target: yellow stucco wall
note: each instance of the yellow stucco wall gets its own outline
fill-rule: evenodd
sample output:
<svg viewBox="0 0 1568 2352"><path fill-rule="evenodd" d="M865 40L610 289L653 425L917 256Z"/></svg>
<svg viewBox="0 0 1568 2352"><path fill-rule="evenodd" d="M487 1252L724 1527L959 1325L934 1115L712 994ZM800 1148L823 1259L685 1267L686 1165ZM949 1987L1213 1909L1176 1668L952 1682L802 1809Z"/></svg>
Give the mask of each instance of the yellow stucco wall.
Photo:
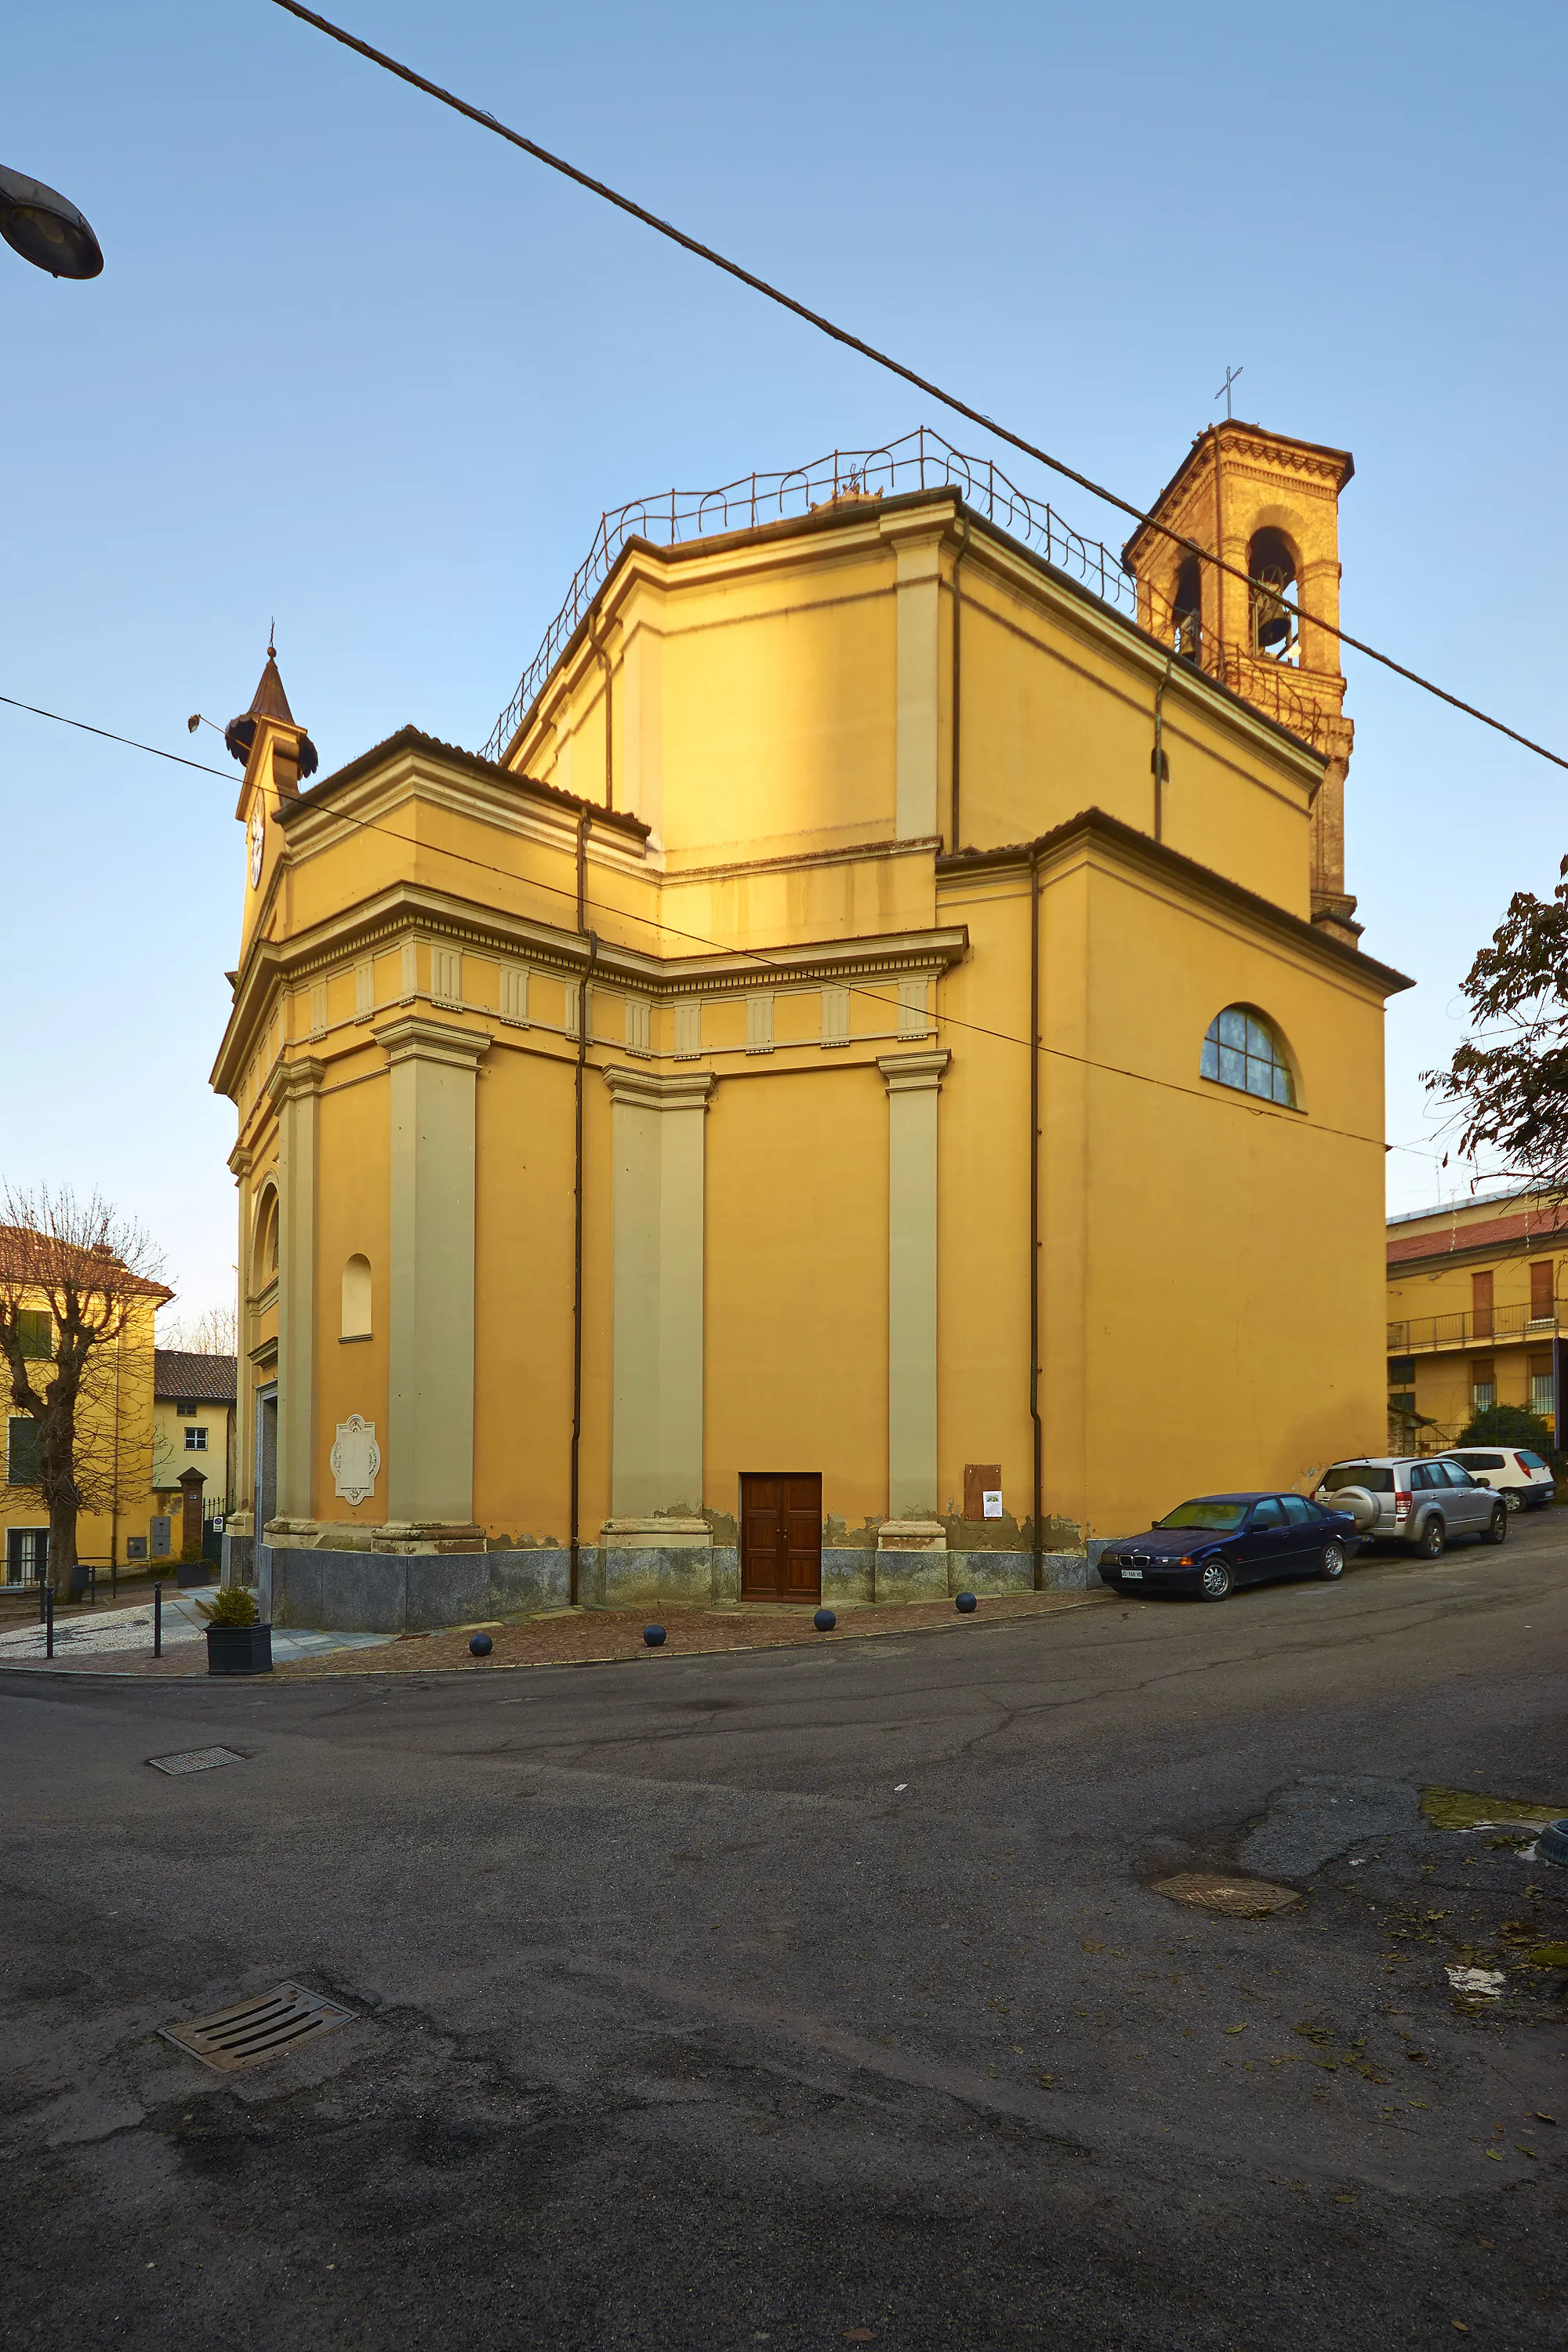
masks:
<svg viewBox="0 0 1568 2352"><path fill-rule="evenodd" d="M153 1361L156 1300L132 1306L118 1349L105 1349L95 1357L78 1411L82 1458L96 1476L111 1481L108 1507L83 1510L78 1517L78 1559L102 1568L124 1560L127 1538L148 1536L150 1520L160 1507L154 1490L154 1435ZM6 1448L0 1444L0 1580L5 1578L10 1530L47 1528L48 1514L36 1495L5 1484ZM17 1415L7 1380L4 1384L6 1420ZM47 1381L47 1366L40 1361L36 1378ZM205 1470L206 1455L187 1457ZM44 1309L47 1303L40 1293L36 1308Z"/></svg>
<svg viewBox="0 0 1568 2352"><path fill-rule="evenodd" d="M595 1543L624 1488L731 1520L742 1471L820 1470L826 1521L852 1532L887 1517L893 1486L944 1515L961 1507L966 1464L999 1462L1013 1541L1029 1516L1030 890L1039 889L1041 1392L1045 1510L1054 1542L1135 1524L1205 1485L1300 1484L1322 1462L1382 1440L1382 999L1399 978L1311 926L1311 805L1325 763L961 511L945 497L831 513L701 549L626 551L510 750L510 772L406 735L277 815L216 1081L237 1103L241 1229L275 1178L311 1262L276 1286L246 1243L244 1378L248 1397L282 1366L281 1443L302 1414L310 1475L279 1518L288 1540L565 1541L570 1521L574 1079L584 987L581 1537ZM658 1448L689 1445L615 1402L627 1359L687 1367L665 1247L700 1281L701 1495L659 1490ZM1204 1031L1235 1003L1264 1013L1288 1048L1300 1107L1264 1106L1199 1076ZM421 1413L448 1454L431 1527L398 1517L393 1432ZM333 1495L332 1440L352 1413L375 1423L384 1468L362 1504ZM340 1342L342 1266L357 1250L373 1266L373 1339ZM1156 696L1170 773L1156 807L1152 764ZM699 1187L642 1217L638 1183ZM429 1337L398 1357L398 1297ZM406 1402L424 1350L439 1395ZM240 803L266 789L265 729ZM410 1141L399 1101L444 1131ZM254 1415L241 1402L242 1512Z"/></svg>

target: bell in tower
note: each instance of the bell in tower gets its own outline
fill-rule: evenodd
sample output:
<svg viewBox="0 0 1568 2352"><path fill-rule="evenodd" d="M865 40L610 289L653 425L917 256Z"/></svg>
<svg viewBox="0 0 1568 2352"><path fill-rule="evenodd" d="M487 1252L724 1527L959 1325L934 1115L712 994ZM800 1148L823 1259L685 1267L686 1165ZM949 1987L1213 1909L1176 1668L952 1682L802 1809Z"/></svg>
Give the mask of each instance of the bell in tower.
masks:
<svg viewBox="0 0 1568 2352"><path fill-rule="evenodd" d="M1342 711L1345 687L1335 629L1339 615L1338 498L1354 472L1351 454L1228 418L1196 436L1188 455L1150 509L1163 530L1142 524L1123 548L1122 562L1137 580L1139 623L1165 647L1312 746L1328 762L1311 813L1312 919L1347 942L1360 937L1344 884L1343 790L1353 731Z"/></svg>

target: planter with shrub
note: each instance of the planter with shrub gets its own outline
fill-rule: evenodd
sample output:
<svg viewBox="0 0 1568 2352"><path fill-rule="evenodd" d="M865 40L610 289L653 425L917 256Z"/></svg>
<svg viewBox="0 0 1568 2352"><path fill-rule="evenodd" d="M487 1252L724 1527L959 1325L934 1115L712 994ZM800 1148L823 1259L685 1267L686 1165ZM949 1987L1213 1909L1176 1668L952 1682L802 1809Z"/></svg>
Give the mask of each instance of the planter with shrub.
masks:
<svg viewBox="0 0 1568 2352"><path fill-rule="evenodd" d="M254 1595L244 1586L229 1586L219 1591L208 1611L207 1639L209 1674L254 1674L272 1671L271 1625L259 1623Z"/></svg>

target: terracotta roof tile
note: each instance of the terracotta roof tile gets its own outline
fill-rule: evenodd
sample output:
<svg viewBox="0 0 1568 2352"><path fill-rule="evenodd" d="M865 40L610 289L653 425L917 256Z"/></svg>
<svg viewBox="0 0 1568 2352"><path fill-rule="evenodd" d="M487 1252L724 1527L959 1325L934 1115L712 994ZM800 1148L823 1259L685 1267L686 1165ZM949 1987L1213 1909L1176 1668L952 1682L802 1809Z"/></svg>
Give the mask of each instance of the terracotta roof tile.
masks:
<svg viewBox="0 0 1568 2352"><path fill-rule="evenodd" d="M235 1403L237 1397L237 1359L232 1356L205 1354L194 1351L154 1349L154 1396L163 1400Z"/></svg>
<svg viewBox="0 0 1568 2352"><path fill-rule="evenodd" d="M1543 1212L1525 1213L1449 1227L1439 1232L1403 1236L1387 1244L1387 1262L1390 1266L1405 1262L1501 1247L1521 1240L1534 1239L1543 1243L1568 1234L1568 1205L1559 1204L1549 1223Z"/></svg>

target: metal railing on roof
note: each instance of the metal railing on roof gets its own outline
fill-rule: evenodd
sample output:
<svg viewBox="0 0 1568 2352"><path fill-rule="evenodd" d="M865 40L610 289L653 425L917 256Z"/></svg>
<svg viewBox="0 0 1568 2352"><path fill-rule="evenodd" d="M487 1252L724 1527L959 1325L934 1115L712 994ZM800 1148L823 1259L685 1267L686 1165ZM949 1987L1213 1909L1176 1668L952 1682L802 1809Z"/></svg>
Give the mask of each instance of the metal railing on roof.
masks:
<svg viewBox="0 0 1568 2352"><path fill-rule="evenodd" d="M628 539L643 538L666 546L753 528L827 508L948 486L958 489L967 504L1133 619L1137 610L1136 583L1113 551L1071 530L1047 502L1028 497L990 459L966 456L930 428L922 427L881 448L831 452L807 465L779 472L751 474L719 488L698 492L675 489L635 500L602 515L595 539L538 650L484 748L483 757L500 758Z"/></svg>
<svg viewBox="0 0 1568 2352"><path fill-rule="evenodd" d="M968 506L1150 632L1184 664L1211 677L1325 755L1333 751L1342 724L1336 713L1294 684L1294 667L1228 642L1189 617L1149 607L1141 624L1138 583L1113 551L1071 529L1048 503L1026 495L990 459L963 454L931 428L922 427L881 448L832 452L805 466L781 472L753 473L704 492L669 489L604 512L590 548L542 641L483 749L482 756L500 761L627 541L637 537L664 547L766 525L795 516L943 486L957 488Z"/></svg>

